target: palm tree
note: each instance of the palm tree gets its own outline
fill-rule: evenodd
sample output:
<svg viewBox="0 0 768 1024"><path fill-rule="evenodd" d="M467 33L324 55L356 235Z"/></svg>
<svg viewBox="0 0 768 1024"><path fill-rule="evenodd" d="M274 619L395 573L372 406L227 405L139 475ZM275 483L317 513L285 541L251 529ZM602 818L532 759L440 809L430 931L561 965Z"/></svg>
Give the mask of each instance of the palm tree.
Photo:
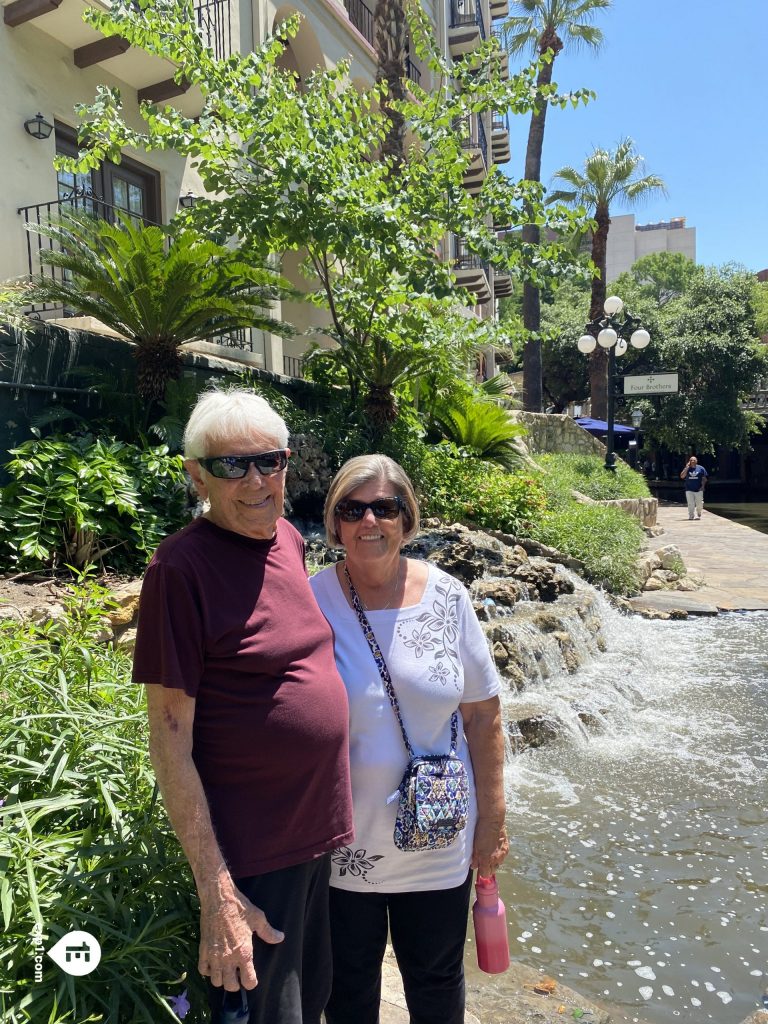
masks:
<svg viewBox="0 0 768 1024"><path fill-rule="evenodd" d="M551 50L552 59L540 67L537 79L537 89L550 85L556 56L568 45L577 48L583 45L597 51L603 40L603 32L591 23L596 12L610 7L612 0L515 0L512 5L514 13L504 24L505 48L512 55L531 51L538 59ZM523 358L523 388L524 408L528 411L540 412L542 405L542 365L541 342L535 338L526 342ZM540 183L544 133L548 102L540 102L532 112L526 151L524 179ZM523 320L526 330L538 334L540 327L540 297L538 288L527 282L523 285ZM536 224L526 224L522 231L523 242L539 244L540 230Z"/></svg>
<svg viewBox="0 0 768 1024"><path fill-rule="evenodd" d="M406 100L406 49L408 28L404 0L376 0L374 12L374 41L377 63L376 82L386 82L387 91L381 100L380 106L389 123L381 149L382 156L391 160L394 171L398 171L405 158L405 119L403 114L393 106L393 102Z"/></svg>
<svg viewBox="0 0 768 1024"><path fill-rule="evenodd" d="M603 316L603 306L606 296L606 257L611 205L616 203L628 207L635 206L656 193L667 194L664 182L658 175L644 174L644 158L636 153L633 140L626 138L621 140L614 151L597 149L586 159L583 171L566 165L552 177L571 187L553 191L548 198L548 202L563 202L572 206L587 208L598 225L592 236L591 258L600 273L592 280L590 312L590 321ZM597 418L605 418L607 403L607 351L598 346L590 356L590 390L592 401L592 415Z"/></svg>
<svg viewBox="0 0 768 1024"><path fill-rule="evenodd" d="M77 211L64 212L57 222L28 227L52 240L52 248L41 251L41 262L53 268L53 275L33 279L27 298L28 302L57 304L77 313L92 316L136 345L137 392L148 404L163 399L167 384L181 375L180 346L196 340L210 340L252 327L289 334L293 329L264 312L271 302L287 293L288 286L273 271L249 265L242 253L204 238L193 229L136 224L126 215L114 223Z"/></svg>

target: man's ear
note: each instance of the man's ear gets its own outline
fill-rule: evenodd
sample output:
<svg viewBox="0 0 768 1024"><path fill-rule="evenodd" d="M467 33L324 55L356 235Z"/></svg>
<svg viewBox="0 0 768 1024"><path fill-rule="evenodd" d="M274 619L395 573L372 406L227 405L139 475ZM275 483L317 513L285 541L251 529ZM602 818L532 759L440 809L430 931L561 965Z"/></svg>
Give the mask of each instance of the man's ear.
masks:
<svg viewBox="0 0 768 1024"><path fill-rule="evenodd" d="M202 468L196 459L189 459L184 461L184 467L192 479L198 494L201 500L206 500L208 497L208 488L204 478Z"/></svg>

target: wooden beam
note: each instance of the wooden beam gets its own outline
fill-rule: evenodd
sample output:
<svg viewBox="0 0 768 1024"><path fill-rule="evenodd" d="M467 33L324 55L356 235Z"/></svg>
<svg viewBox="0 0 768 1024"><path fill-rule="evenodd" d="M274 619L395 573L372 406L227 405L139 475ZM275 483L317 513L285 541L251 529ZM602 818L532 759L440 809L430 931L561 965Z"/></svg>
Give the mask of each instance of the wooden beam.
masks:
<svg viewBox="0 0 768 1024"><path fill-rule="evenodd" d="M63 0L14 0L4 8L4 23L11 28L57 9Z"/></svg>
<svg viewBox="0 0 768 1024"><path fill-rule="evenodd" d="M99 39L91 43L79 47L74 50L74 62L77 67L82 69L123 53L130 47L129 41L118 35Z"/></svg>
<svg viewBox="0 0 768 1024"><path fill-rule="evenodd" d="M159 103L185 93L190 88L190 83L184 80L177 82L172 78L138 90L138 102Z"/></svg>

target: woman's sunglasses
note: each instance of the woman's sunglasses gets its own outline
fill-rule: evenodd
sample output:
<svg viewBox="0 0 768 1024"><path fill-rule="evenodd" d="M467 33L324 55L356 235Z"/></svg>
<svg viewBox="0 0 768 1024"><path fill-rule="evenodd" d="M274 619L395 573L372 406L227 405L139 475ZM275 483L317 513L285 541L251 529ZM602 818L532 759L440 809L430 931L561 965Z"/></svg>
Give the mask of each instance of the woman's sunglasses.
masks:
<svg viewBox="0 0 768 1024"><path fill-rule="evenodd" d="M349 499L340 501L335 507L334 512L343 522L356 522L362 520L367 510L371 510L377 519L395 520L406 507L404 500L398 496L377 499L369 503Z"/></svg>
<svg viewBox="0 0 768 1024"><path fill-rule="evenodd" d="M224 456L205 458L198 458L197 462L216 478L232 480L244 478L247 474L250 465L253 464L262 476L271 476L286 468L288 455L285 449L251 455L237 456Z"/></svg>

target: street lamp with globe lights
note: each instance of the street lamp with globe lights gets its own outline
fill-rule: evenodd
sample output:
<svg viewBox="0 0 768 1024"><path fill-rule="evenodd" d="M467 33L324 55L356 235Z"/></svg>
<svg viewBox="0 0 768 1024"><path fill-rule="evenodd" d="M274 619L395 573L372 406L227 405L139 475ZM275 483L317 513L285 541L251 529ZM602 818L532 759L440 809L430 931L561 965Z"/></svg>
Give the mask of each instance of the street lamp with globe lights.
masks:
<svg viewBox="0 0 768 1024"><path fill-rule="evenodd" d="M632 468L636 469L637 465L639 446L639 433L643 417L643 410L636 408L631 411L630 416L634 433L634 439L630 442L631 448L631 464Z"/></svg>
<svg viewBox="0 0 768 1024"><path fill-rule="evenodd" d="M585 332L577 341L577 349L584 354L590 354L598 345L608 350L608 385L606 450L605 469L615 473L616 459L614 447L615 384L615 357L625 355L629 344L638 349L644 349L650 342L650 334L639 326L639 320L624 311L623 321L618 318L624 308L622 300L617 296L608 296L603 305L605 316L592 321L586 325Z"/></svg>

